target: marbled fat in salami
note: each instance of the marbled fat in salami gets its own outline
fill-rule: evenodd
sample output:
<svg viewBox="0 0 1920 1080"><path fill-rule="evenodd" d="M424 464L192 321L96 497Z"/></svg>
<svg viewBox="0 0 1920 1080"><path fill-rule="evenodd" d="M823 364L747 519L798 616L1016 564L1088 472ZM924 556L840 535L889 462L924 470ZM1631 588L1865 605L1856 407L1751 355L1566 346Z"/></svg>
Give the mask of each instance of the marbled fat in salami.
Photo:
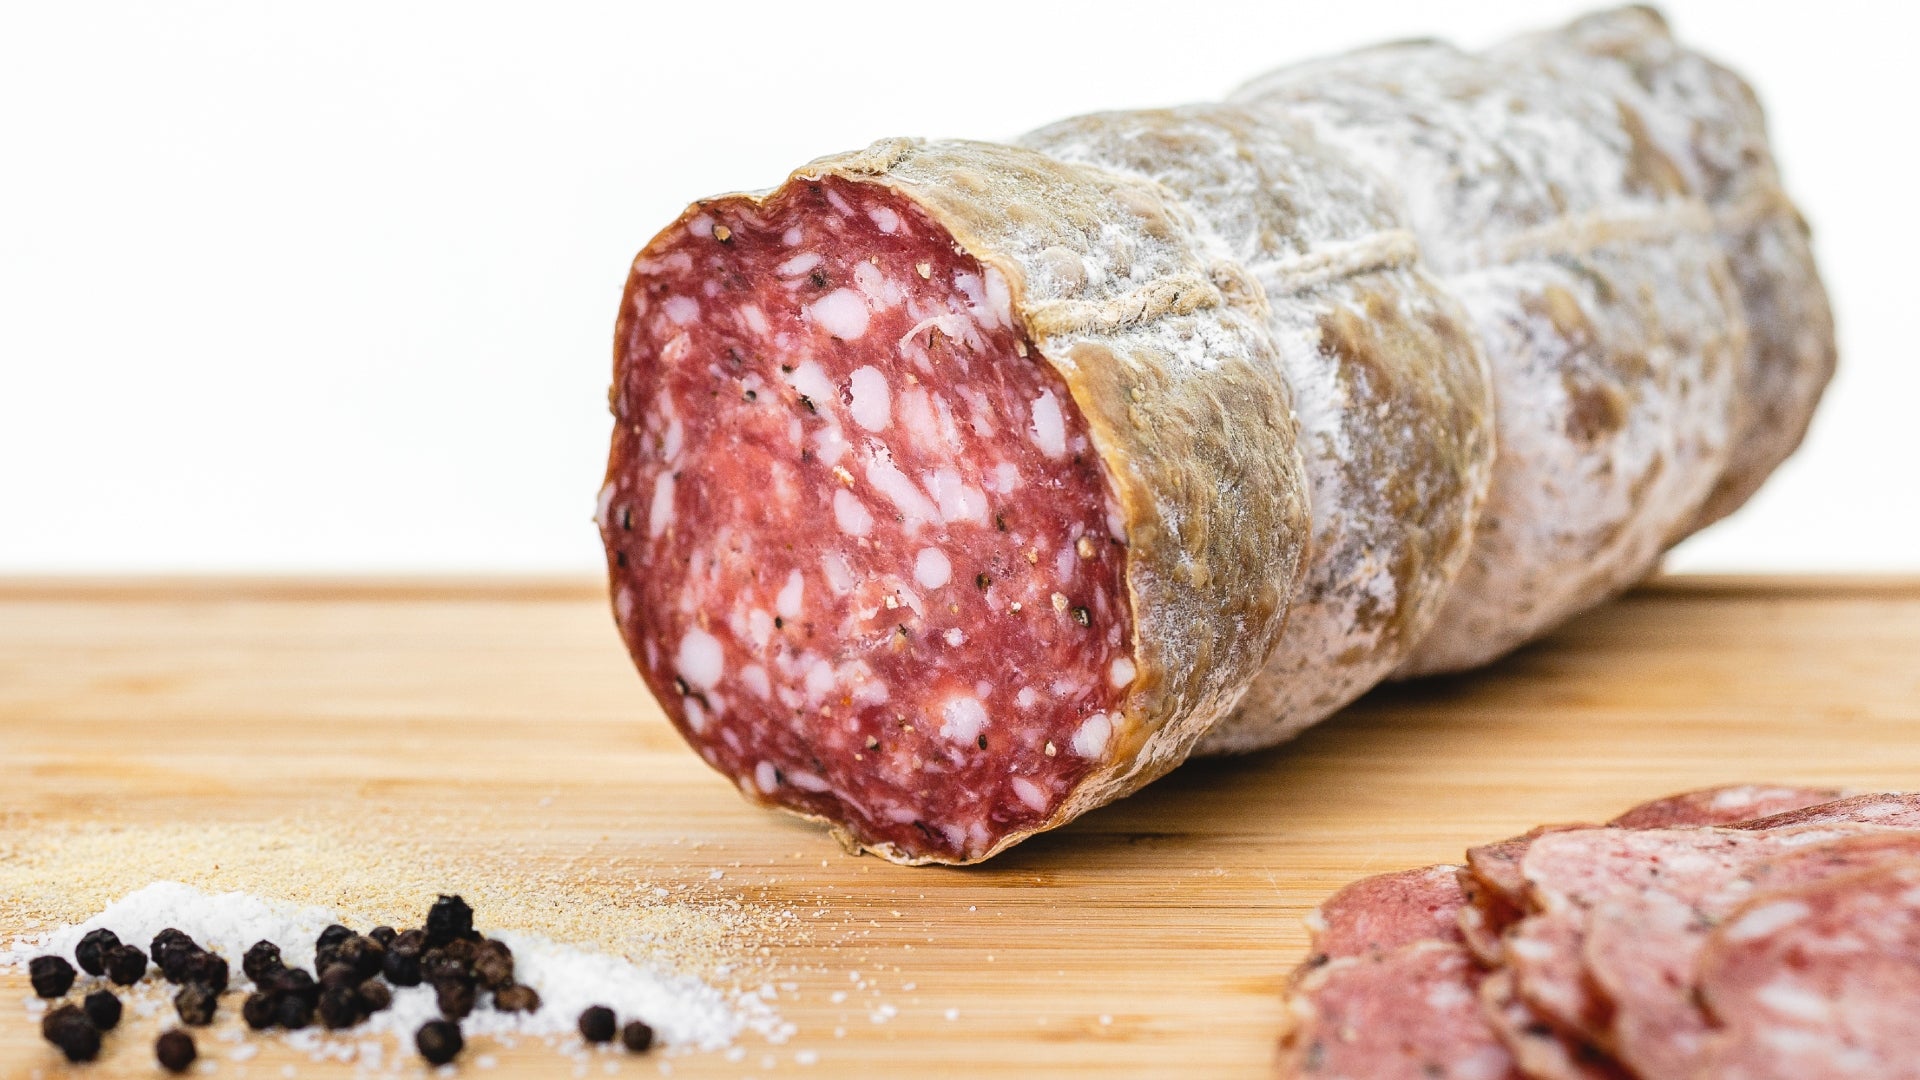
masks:
<svg viewBox="0 0 1920 1080"><path fill-rule="evenodd" d="M1122 544L1111 489L1074 401L1013 320L1005 279L961 250L913 205L883 189L826 177L765 204L713 201L641 260L620 334L623 374L614 402L619 419L604 518L621 626L650 686L680 730L749 795L841 823L860 839L964 858L982 853L1007 832L1043 822L1106 749L1113 709L1133 670Z"/></svg>

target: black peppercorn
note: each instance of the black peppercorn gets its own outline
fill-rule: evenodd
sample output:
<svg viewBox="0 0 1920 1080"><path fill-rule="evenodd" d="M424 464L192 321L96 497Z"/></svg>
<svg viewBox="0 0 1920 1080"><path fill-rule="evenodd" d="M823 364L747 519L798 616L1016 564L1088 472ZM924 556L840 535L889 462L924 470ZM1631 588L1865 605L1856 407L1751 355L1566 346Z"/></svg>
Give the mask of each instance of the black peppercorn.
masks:
<svg viewBox="0 0 1920 1080"><path fill-rule="evenodd" d="M654 1037L654 1030L644 1022L636 1020L625 1025L621 1033L622 1042L629 1051L636 1053L644 1053L652 1048Z"/></svg>
<svg viewBox="0 0 1920 1080"><path fill-rule="evenodd" d="M279 947L272 942L261 940L248 949L242 959L242 970L257 987L264 987L273 976L286 968Z"/></svg>
<svg viewBox="0 0 1920 1080"><path fill-rule="evenodd" d="M49 999L59 997L70 989L75 979L75 970L67 960L58 956L46 955L33 958L29 963L30 980L33 988L38 996Z"/></svg>
<svg viewBox="0 0 1920 1080"><path fill-rule="evenodd" d="M148 952L156 966L162 964L164 956L174 948L182 945L197 950L198 946L183 932L174 928L166 928L155 935L150 944Z"/></svg>
<svg viewBox="0 0 1920 1080"><path fill-rule="evenodd" d="M325 968L320 974L319 983L323 990L344 987L351 989L359 984L361 978L357 972L350 964L336 960Z"/></svg>
<svg viewBox="0 0 1920 1080"><path fill-rule="evenodd" d="M417 959L427 948L425 931L420 929L409 929L395 936L391 942L386 943L389 954L397 953Z"/></svg>
<svg viewBox="0 0 1920 1080"><path fill-rule="evenodd" d="M52 1010L42 1019L41 1028L43 1037L62 1051L70 1062L92 1061L100 1050L100 1033L79 1007L68 1004Z"/></svg>
<svg viewBox="0 0 1920 1080"><path fill-rule="evenodd" d="M339 985L326 988L321 993L316 1012L322 1024L331 1031L352 1027L360 1018L359 1002L355 987Z"/></svg>
<svg viewBox="0 0 1920 1080"><path fill-rule="evenodd" d="M434 1020L426 1023L417 1031L415 1041L418 1051L430 1064L439 1065L452 1060L463 1049L463 1039L458 1026L446 1020Z"/></svg>
<svg viewBox="0 0 1920 1080"><path fill-rule="evenodd" d="M155 1050L156 1058L161 1067L173 1074L184 1073L197 1058L197 1049L191 1035L184 1030L174 1029L163 1033L156 1039Z"/></svg>
<svg viewBox="0 0 1920 1080"><path fill-rule="evenodd" d="M473 936L473 910L460 896L442 894L430 908L425 924L426 938L428 946L443 946L452 941Z"/></svg>
<svg viewBox="0 0 1920 1080"><path fill-rule="evenodd" d="M191 981L190 974L199 962L199 958L206 954L198 946L189 942L174 943L154 954L154 961L160 968L163 976L166 980L177 984Z"/></svg>
<svg viewBox="0 0 1920 1080"><path fill-rule="evenodd" d="M418 956L389 950L384 961L383 972L387 981L397 987L408 987L420 984L423 980L421 966Z"/></svg>
<svg viewBox="0 0 1920 1080"><path fill-rule="evenodd" d="M267 991L257 991L248 995L242 1005L242 1016L249 1028L256 1030L264 1030L273 1026L277 1021L277 1014L281 1000L280 995Z"/></svg>
<svg viewBox="0 0 1920 1080"><path fill-rule="evenodd" d="M362 1013L368 1015L383 1011L391 1006L392 996L390 988L384 983L376 979L370 979L361 983L356 991Z"/></svg>
<svg viewBox="0 0 1920 1080"><path fill-rule="evenodd" d="M611 1041L616 1034L617 1022L614 1012L608 1007L596 1005L588 1007L579 1015L578 1028L583 1038L592 1043L605 1043Z"/></svg>
<svg viewBox="0 0 1920 1080"><path fill-rule="evenodd" d="M316 951L324 949L330 949L353 935L353 931L341 924L331 924L322 931L316 939Z"/></svg>
<svg viewBox="0 0 1920 1080"><path fill-rule="evenodd" d="M99 976L105 973L105 959L108 952L122 943L112 930L101 928L88 932L75 947L75 958L80 969L90 975Z"/></svg>
<svg viewBox="0 0 1920 1080"><path fill-rule="evenodd" d="M303 969L289 967L273 977L270 983L269 989L281 995L301 998L311 1005L317 1001L319 987L310 973Z"/></svg>
<svg viewBox="0 0 1920 1080"><path fill-rule="evenodd" d="M461 956L449 949L430 949L420 957L421 972L427 981L436 982L446 979L470 980L474 977L471 956Z"/></svg>
<svg viewBox="0 0 1920 1080"><path fill-rule="evenodd" d="M108 951L105 958L106 973L111 981L119 985L131 985L143 978L149 963L146 954L135 945L123 944Z"/></svg>
<svg viewBox="0 0 1920 1080"><path fill-rule="evenodd" d="M470 1014L475 1006L477 994L473 983L462 979L442 979L434 984L438 1005L443 1015L451 1020L459 1020Z"/></svg>
<svg viewBox="0 0 1920 1080"><path fill-rule="evenodd" d="M83 1009L90 1022L99 1030L106 1031L115 1028L122 1016L123 1009L122 1002L112 991L101 989L88 994L83 1000Z"/></svg>
<svg viewBox="0 0 1920 1080"><path fill-rule="evenodd" d="M377 941L364 935L356 935L340 942L333 952L333 962L349 964L356 972L361 980L377 974L382 970L385 954L385 947Z"/></svg>
<svg viewBox="0 0 1920 1080"><path fill-rule="evenodd" d="M541 1000L537 992L530 987L516 984L501 988L494 993L494 1008L504 1012L533 1012L539 1009Z"/></svg>
<svg viewBox="0 0 1920 1080"><path fill-rule="evenodd" d="M281 996L276 1012L275 1021L282 1027L293 1032L311 1025L314 1009L314 1002L301 995L288 994Z"/></svg>
<svg viewBox="0 0 1920 1080"><path fill-rule="evenodd" d="M496 990L512 984L514 977L514 963L511 951L505 943L494 940L485 940L478 945L472 970L479 985L490 990Z"/></svg>
<svg viewBox="0 0 1920 1080"><path fill-rule="evenodd" d="M375 927L367 932L366 936L380 943L383 948L391 945L398 935L393 927L384 925Z"/></svg>
<svg viewBox="0 0 1920 1080"><path fill-rule="evenodd" d="M201 985L217 994L225 991L229 985L229 966L226 960L217 954L201 949L187 955L181 966L179 982ZM180 956L179 951L171 955Z"/></svg>
<svg viewBox="0 0 1920 1080"><path fill-rule="evenodd" d="M190 982L176 994L174 1000L176 1010L182 1022L190 1026L206 1026L212 1023L217 1007L218 993L205 985Z"/></svg>

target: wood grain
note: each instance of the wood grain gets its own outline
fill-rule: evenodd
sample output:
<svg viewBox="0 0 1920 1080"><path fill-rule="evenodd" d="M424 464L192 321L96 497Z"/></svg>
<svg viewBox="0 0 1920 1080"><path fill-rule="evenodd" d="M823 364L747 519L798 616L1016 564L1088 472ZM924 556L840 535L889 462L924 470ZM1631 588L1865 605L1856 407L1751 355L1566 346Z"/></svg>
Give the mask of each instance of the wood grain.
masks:
<svg viewBox="0 0 1920 1080"><path fill-rule="evenodd" d="M674 1058L674 1075L1264 1075L1280 1028L1279 985L1305 948L1300 916L1335 887L1368 872L1458 858L1464 847L1545 821L1604 818L1647 796L1719 782L1753 779L1884 788L1920 785L1920 580L1665 578L1482 673L1383 689L1286 748L1238 760L1189 764L1142 793L974 869L906 868L844 855L816 829L750 807L678 742L622 655L597 584L578 581L0 581L0 843L61 823L273 821L320 810L375 832L418 816L453 814L474 825L444 838L449 858L472 846L541 866L579 867L582 852L691 884L721 878L743 903L815 912L815 933L775 943L770 960L794 986L775 1005L799 1030L784 1046L749 1044L743 1061L712 1055ZM24 978L0 977L0 1077L62 1072L20 1008ZM245 1066L223 1061L219 1075L351 1075L269 1047ZM549 1075L570 1065L543 1046L523 1044L488 1075ZM94 1076L152 1076L143 1047L109 1054ZM607 1060L652 1076L653 1063Z"/></svg>

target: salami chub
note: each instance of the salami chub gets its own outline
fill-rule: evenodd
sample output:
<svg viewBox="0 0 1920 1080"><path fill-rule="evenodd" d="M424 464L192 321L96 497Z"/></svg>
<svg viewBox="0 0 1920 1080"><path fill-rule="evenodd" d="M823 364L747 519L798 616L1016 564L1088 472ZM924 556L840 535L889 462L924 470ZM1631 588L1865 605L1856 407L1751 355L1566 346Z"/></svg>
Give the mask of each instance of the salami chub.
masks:
<svg viewBox="0 0 1920 1080"><path fill-rule="evenodd" d="M1750 94L1736 78L1674 44L1656 15L1629 8L1475 55L1438 45L1398 46L1272 74L1222 104L1078 117L1005 144L897 139L806 165L775 190L699 201L639 253L616 327L613 449L598 512L618 625L645 681L689 743L752 799L828 822L848 844L903 862L974 862L1145 784L1189 756L1269 747L1333 712L1385 677L1467 667L1499 655L1648 574L1663 549L1737 505L1796 441L1832 365L1831 331L1799 218L1779 191Z"/></svg>

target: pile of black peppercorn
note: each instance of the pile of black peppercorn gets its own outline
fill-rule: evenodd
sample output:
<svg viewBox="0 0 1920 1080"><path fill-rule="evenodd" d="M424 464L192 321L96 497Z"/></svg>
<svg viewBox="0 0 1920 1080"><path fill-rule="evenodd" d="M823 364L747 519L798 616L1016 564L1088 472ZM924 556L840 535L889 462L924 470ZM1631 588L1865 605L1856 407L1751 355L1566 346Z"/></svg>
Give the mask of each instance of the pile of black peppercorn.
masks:
<svg viewBox="0 0 1920 1080"><path fill-rule="evenodd" d="M392 1005L392 987L431 986L444 1019L429 1021L416 1032L415 1043L422 1057L436 1066L454 1059L465 1045L459 1024L488 994L499 1011L534 1012L542 1006L538 992L516 982L511 948L474 930L472 908L458 895L441 895L428 910L423 928L400 931L384 925L359 935L344 925L329 925L315 941L314 973L285 965L278 945L262 940L247 950L240 965L254 988L244 1000L240 1011L249 1028L299 1030L317 1022L332 1030L348 1029ZM173 1000L181 1023L193 1028L210 1024L229 985L228 962L175 928L157 933L147 952L121 942L111 930L91 930L74 948L80 970L123 986L139 982L151 962L165 980L180 987ZM42 1019L42 1034L74 1062L92 1061L100 1051L102 1033L118 1025L122 1010L118 996L104 987L87 994L82 1005L61 1004ZM75 983L75 969L64 957L48 955L30 961L31 982L41 998L65 996ZM154 1050L161 1067L176 1073L188 1069L198 1055L191 1033L178 1027L159 1036ZM578 1029L589 1042L606 1043L614 1039L618 1022L612 1010L596 1005L582 1012ZM617 1032L629 1051L644 1052L651 1048L654 1032L636 1019Z"/></svg>

